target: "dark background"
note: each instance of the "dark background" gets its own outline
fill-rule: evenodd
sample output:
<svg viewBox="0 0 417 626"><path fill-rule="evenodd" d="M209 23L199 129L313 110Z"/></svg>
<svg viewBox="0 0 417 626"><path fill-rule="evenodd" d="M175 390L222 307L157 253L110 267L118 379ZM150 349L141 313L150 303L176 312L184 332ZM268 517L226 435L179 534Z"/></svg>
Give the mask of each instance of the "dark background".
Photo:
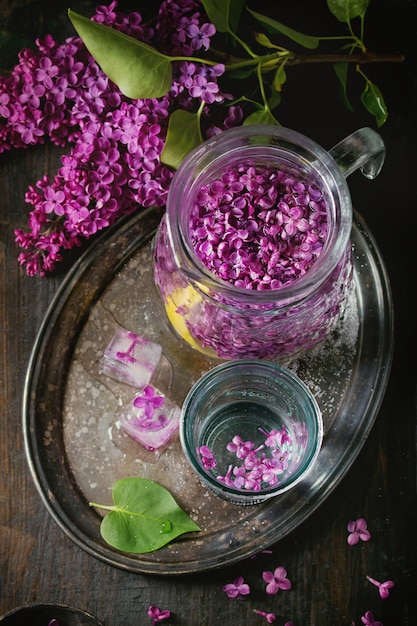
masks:
<svg viewBox="0 0 417 626"><path fill-rule="evenodd" d="M18 265L13 230L26 224L25 190L46 172L55 173L62 150L47 145L25 150L11 150L0 157L0 614L22 603L39 601L68 603L92 612L108 626L150 624L145 612L151 603L173 612L172 624L194 626L261 624L266 621L252 612L256 608L277 613L277 626L291 620L295 626L358 626L365 611L370 609L385 626L417 624L416 591L416 334L415 329L417 176L416 171L416 43L415 0L372 0L366 22L367 46L374 51L406 54L404 63L366 66L367 75L381 88L389 110L388 121L379 131L387 146L386 162L380 176L372 183L356 172L348 179L354 207L364 218L381 251L391 281L395 319L395 354L390 380L378 418L354 465L332 494L309 519L272 548L273 556L264 555L215 572L186 576L146 576L122 571L98 561L71 542L50 518L32 482L24 451L21 423L21 407L26 367L35 338L49 305L72 259L47 278L29 278ZM297 67L292 68L278 114L281 123L306 134L328 149L359 126L375 126L374 119L361 108L354 88L351 94L356 112L348 112L338 98L336 80L330 66ZM79 1L67 2L0 1L0 71L3 75L15 65L17 52L26 45L32 47L35 38L51 32L58 41L73 33L66 14L68 8L90 16L96 3ZM252 2L251 7L307 34L333 34L344 29L329 13L324 0L292 1L276 3ZM294 588L270 598L266 597L260 573L272 566L285 565ZM347 521L365 516L373 535L370 543L347 547ZM240 602L228 599L220 588L240 574L252 584L252 596ZM377 589L365 580L367 574L381 581L391 579L396 583L387 600L380 600ZM141 10L145 0L119 3L119 7Z"/></svg>

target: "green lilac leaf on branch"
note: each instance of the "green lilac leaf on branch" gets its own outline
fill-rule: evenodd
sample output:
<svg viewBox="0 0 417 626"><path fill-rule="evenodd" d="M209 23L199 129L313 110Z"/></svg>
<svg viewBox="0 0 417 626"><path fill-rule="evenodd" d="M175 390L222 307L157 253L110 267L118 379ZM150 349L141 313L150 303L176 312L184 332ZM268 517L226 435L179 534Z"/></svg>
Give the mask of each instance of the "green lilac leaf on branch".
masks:
<svg viewBox="0 0 417 626"><path fill-rule="evenodd" d="M348 22L357 17L363 17L371 0L327 0L327 4L330 11L340 22Z"/></svg>
<svg viewBox="0 0 417 626"><path fill-rule="evenodd" d="M376 120L378 127L382 126L386 122L388 115L387 107L380 89L375 84L368 80L367 81L366 86L361 95L361 102L370 113L373 114Z"/></svg>
<svg viewBox="0 0 417 626"><path fill-rule="evenodd" d="M100 66L102 70L119 88L122 93L128 97L134 99L163 97L172 86L172 65L171 58L159 52L150 46L113 28L100 24L69 9L68 14L75 29L83 41L87 49Z"/></svg>
<svg viewBox="0 0 417 626"><path fill-rule="evenodd" d="M159 549L185 533L193 532L201 530L178 505L173 497L167 489L152 480L134 477L122 479L115 483L112 490L114 505L103 505L91 502L90 506L109 511L102 521L100 527L101 536L110 545L121 551L133 553L148 553Z"/></svg>
<svg viewBox="0 0 417 626"><path fill-rule="evenodd" d="M305 35L273 19L253 11L248 8L248 12L258 21L262 24L267 27L270 32L275 33L279 33L284 35L293 41L306 48L311 49L317 48L319 44L319 38L314 36Z"/></svg>
<svg viewBox="0 0 417 626"><path fill-rule="evenodd" d="M333 39L329 37L319 37L303 34L269 17L247 8L245 0L202 0L202 5L209 19L215 26L217 31L231 37L234 45L239 44L247 55L240 58L229 55L227 51L217 52L216 60L191 56L179 57L165 55L152 47L119 31L84 17L70 10L68 14L74 27L89 51L104 72L119 88L124 95L133 99L157 98L167 94L171 88L173 77L173 61L187 60L191 62L214 65L223 59L228 76L232 79L248 79L257 69L261 101L256 104L265 109L262 114L258 109L248 114L250 121L255 119L271 121L272 111L280 102L280 98L266 102L265 89L269 86L276 92L280 93L287 77L284 69L297 64L332 62L340 64L335 67L342 89L342 100L348 109L353 110L347 98L347 67L341 72L342 62L362 64L361 55L352 55L354 48L360 48L365 61L402 61L401 55L387 57L368 54L363 39L363 20L370 0L327 0L328 8L338 20L349 24L350 35L346 37L350 42L349 54L330 54L301 55L274 43L263 33L255 33L254 37L258 44L275 52L258 56L237 34L242 12L245 7L248 13L270 33L283 35L305 48L314 49L318 47L321 39ZM179 166L181 155L187 155L188 145L191 150L202 137L200 129L200 112L188 115L180 114L173 119L166 149L161 162L175 168ZM379 127L384 122L383 103L382 95L377 96L372 86L368 86L361 99L363 105L375 118ZM350 22L354 17L360 17L362 21L360 37L354 34ZM269 72L275 72L271 81L267 76Z"/></svg>
<svg viewBox="0 0 417 626"><path fill-rule="evenodd" d="M245 126L256 124L281 125L279 123L268 108L263 108L250 114L244 121L243 124Z"/></svg>
<svg viewBox="0 0 417 626"><path fill-rule="evenodd" d="M205 11L211 21L219 32L235 32L242 11L245 4L245 0L201 0Z"/></svg>
<svg viewBox="0 0 417 626"><path fill-rule="evenodd" d="M203 141L200 128L200 112L194 113L179 109L171 114L169 122L165 144L161 154L161 162L176 169L177 169L186 155Z"/></svg>
<svg viewBox="0 0 417 626"><path fill-rule="evenodd" d="M341 91L342 99L346 108L351 111L354 110L348 98L347 91L348 64L341 62L339 63L334 63L334 69L341 86Z"/></svg>

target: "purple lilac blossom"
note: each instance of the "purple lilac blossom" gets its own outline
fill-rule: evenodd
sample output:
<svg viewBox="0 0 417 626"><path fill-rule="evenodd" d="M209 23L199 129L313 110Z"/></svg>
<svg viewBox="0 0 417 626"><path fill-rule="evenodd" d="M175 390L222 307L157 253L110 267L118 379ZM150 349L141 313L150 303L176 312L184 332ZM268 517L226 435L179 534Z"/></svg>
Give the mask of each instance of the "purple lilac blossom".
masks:
<svg viewBox="0 0 417 626"><path fill-rule="evenodd" d="M270 624L275 622L276 620L276 615L273 613L267 613L267 612L255 609L253 611L254 613L263 617L265 617L266 621Z"/></svg>
<svg viewBox="0 0 417 626"><path fill-rule="evenodd" d="M361 618L362 623L366 626L383 626L382 622L376 620L372 611L367 611Z"/></svg>
<svg viewBox="0 0 417 626"><path fill-rule="evenodd" d="M154 626L159 623L163 622L171 617L171 611L167 610L162 610L154 605L150 605L147 614L151 618L151 622L152 626Z"/></svg>
<svg viewBox="0 0 417 626"><path fill-rule="evenodd" d="M236 457L238 464L230 463L225 474L215 476L219 482L235 489L257 491L279 484L280 478L288 469L292 454L292 439L283 427L282 431L263 432L268 442L267 447L271 449L269 455L264 453L265 445L261 444L256 449L253 441L245 441L238 435L234 436L225 449ZM206 446L201 446L198 451L201 463L205 470L210 471L217 467L217 460L212 450ZM293 469L285 475L288 476Z"/></svg>
<svg viewBox="0 0 417 626"><path fill-rule="evenodd" d="M213 67L183 61L174 63L172 88L167 95L158 99L130 100L106 77L89 54L80 38L71 36L61 45L50 34L43 39L36 39L36 50L25 49L19 53L18 62L8 77L0 77L0 153L13 148L25 148L48 140L60 147L69 147L69 152L62 157L62 165L53 177L45 176L27 191L25 199L32 208L28 221L28 230L16 229L15 240L22 250L18 258L28 274L44 276L63 258L63 251L80 245L81 241L114 224L120 217L150 206L164 206L173 172L161 163L160 156L164 146L169 117L172 111L178 108L195 111L202 101L207 104L221 104L233 97L229 94L224 94L217 82L225 68L221 65ZM145 23L137 11L127 15L117 12L117 2L98 7L92 19L102 24L113 27L168 54L192 55L194 50L205 52L215 31L196 0L179 0L175 3L167 1L161 3L155 24ZM241 122L242 116L239 107L231 107L226 116L220 119L217 110L212 114L206 105L202 117L205 134L209 136Z"/></svg>
<svg viewBox="0 0 417 626"><path fill-rule="evenodd" d="M250 586L245 582L243 577L241 575L232 582L234 583L229 583L223 586L223 590L227 595L230 598L236 599L240 599L244 596L250 594Z"/></svg>
<svg viewBox="0 0 417 626"><path fill-rule="evenodd" d="M199 447L198 452L200 456L201 462L203 466L206 470L214 469L217 465L217 463L213 453L208 447L203 445Z"/></svg>
<svg viewBox="0 0 417 626"><path fill-rule="evenodd" d="M303 173L287 176L282 167L271 171L272 181L268 174L268 165L257 169L246 163L229 166L222 176L200 188L189 200L191 208L189 220L190 246L194 252L190 262L196 278L189 278L177 261L177 254L167 233L167 227L176 228L176 221L168 226L169 214L162 219L155 246L154 279L167 305L176 307L175 311L182 317L191 336L203 352L209 347L222 359L262 358L299 355L324 339L340 318L352 283L351 248L347 247L338 263L317 289L303 292L291 299L281 288L291 288L319 260L327 235L326 201L314 180L303 180ZM183 307L180 294L190 287L197 296L189 307ZM210 273L214 281L206 279L205 269ZM254 295L263 291L259 300Z"/></svg>
<svg viewBox="0 0 417 626"><path fill-rule="evenodd" d="M190 219L191 239L197 256L214 275L238 287L255 290L278 289L291 283L307 272L319 256L327 238L327 216L326 205L321 192L316 185L302 182L289 175L283 170L260 168L249 164L231 168L219 178L204 186L197 195Z"/></svg>
<svg viewBox="0 0 417 626"><path fill-rule="evenodd" d="M149 383L153 376L159 363L162 352L162 346L159 344L119 326L117 327L111 340L106 347L99 364L99 372L118 381L140 389Z"/></svg>
<svg viewBox="0 0 417 626"><path fill-rule="evenodd" d="M373 584L378 587L381 599L387 599L389 596L390 592L389 590L394 587L394 582L390 580L386 581L382 583L369 576L366 576L367 580Z"/></svg>
<svg viewBox="0 0 417 626"><path fill-rule="evenodd" d="M262 574L263 579L267 584L266 589L266 593L270 595L275 595L280 589L285 590L291 589L291 583L287 576L287 572L284 567L280 566L273 571L275 572L265 571Z"/></svg>
<svg viewBox="0 0 417 626"><path fill-rule="evenodd" d="M145 386L142 390L136 393L133 399L122 411L119 417L120 425L127 434L138 442L147 449L153 451L159 450L169 443L178 430L180 414L180 408L171 400L151 384Z"/></svg>
<svg viewBox="0 0 417 626"><path fill-rule="evenodd" d="M349 534L347 538L347 543L352 546L357 544L361 540L366 542L370 540L371 536L369 531L367 528L367 523L365 519L361 518L355 521L349 521L347 527Z"/></svg>

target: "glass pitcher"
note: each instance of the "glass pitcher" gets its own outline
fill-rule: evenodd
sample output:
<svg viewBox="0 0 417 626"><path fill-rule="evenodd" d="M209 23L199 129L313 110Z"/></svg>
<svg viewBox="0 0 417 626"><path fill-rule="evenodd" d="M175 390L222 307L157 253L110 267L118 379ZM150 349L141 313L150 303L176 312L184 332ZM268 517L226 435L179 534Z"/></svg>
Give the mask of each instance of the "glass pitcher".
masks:
<svg viewBox="0 0 417 626"><path fill-rule="evenodd" d="M350 237L352 222L352 205L346 177L358 168L370 179L377 177L385 158L385 147L379 134L369 128L363 128L348 136L329 151L298 132L278 126L253 125L227 130L204 142L186 157L173 177L167 201L167 207L154 241L154 279L162 298L169 321L179 336L197 350L220 359L265 358L289 359L298 356L322 341L340 319L353 282Z"/></svg>

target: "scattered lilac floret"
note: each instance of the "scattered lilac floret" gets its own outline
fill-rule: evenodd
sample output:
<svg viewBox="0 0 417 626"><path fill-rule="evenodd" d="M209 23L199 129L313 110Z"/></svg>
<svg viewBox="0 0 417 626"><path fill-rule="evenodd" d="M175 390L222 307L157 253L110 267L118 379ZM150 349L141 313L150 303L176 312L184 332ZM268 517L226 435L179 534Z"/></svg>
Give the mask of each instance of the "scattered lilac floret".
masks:
<svg viewBox="0 0 417 626"><path fill-rule="evenodd" d="M262 574L263 579L267 584L266 589L266 593L270 595L275 595L280 589L285 590L291 589L291 583L287 576L287 572L284 567L280 566L273 571L275 572L265 571Z"/></svg>
<svg viewBox="0 0 417 626"><path fill-rule="evenodd" d="M367 523L365 519L361 518L355 521L349 521L347 527L349 534L347 538L348 545L353 545L357 544L360 540L365 541L369 541L371 537L370 533L367 529Z"/></svg>
<svg viewBox="0 0 417 626"><path fill-rule="evenodd" d="M222 588L229 598L241 599L244 596L250 594L250 588L248 584L246 584L243 577L241 575L232 582L234 583L229 583L223 586Z"/></svg>
<svg viewBox="0 0 417 626"><path fill-rule="evenodd" d="M151 451L157 450L168 444L178 429L180 414L180 408L156 388L151 385L147 385L144 389L137 393L132 401L120 416L120 425L130 436Z"/></svg>
<svg viewBox="0 0 417 626"><path fill-rule="evenodd" d="M157 607L153 605L150 605L147 613L150 618L151 618L152 622L152 626L154 626L157 624L170 618L171 614L172 613L168 610L162 610Z"/></svg>
<svg viewBox="0 0 417 626"><path fill-rule="evenodd" d="M119 327L116 331L112 339L106 348L100 363L100 372L118 381L140 389L149 383L157 367L161 357L162 349L160 345L123 328Z"/></svg>
<svg viewBox="0 0 417 626"><path fill-rule="evenodd" d="M372 612L373 611L367 611L364 616L360 617L362 622L365 626L383 626L382 622L376 620Z"/></svg>
<svg viewBox="0 0 417 626"><path fill-rule="evenodd" d="M371 582L373 584L378 587L380 596L383 600L389 597L389 588L390 590L394 586L394 582L390 580L381 583L373 578L368 576L366 576L367 580Z"/></svg>
<svg viewBox="0 0 417 626"><path fill-rule="evenodd" d="M276 621L276 615L273 613L267 613L267 612L255 609L254 608L253 612L258 615L265 617L266 621L270 624Z"/></svg>

